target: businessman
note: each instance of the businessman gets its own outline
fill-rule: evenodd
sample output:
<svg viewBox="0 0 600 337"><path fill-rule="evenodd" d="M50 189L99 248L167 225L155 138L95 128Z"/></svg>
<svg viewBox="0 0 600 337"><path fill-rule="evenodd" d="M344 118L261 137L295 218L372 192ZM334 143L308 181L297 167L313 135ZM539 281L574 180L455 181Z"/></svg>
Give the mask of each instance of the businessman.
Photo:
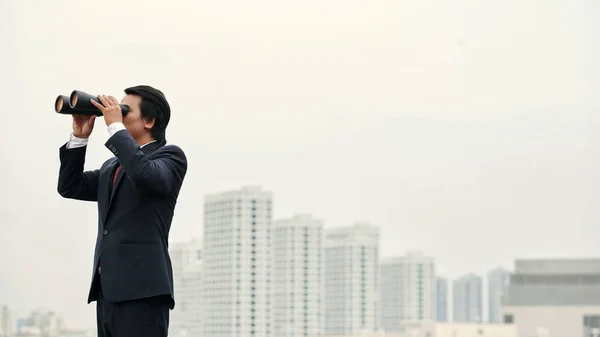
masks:
<svg viewBox="0 0 600 337"><path fill-rule="evenodd" d="M98 206L98 232L94 256L92 280L87 303L97 302L98 337L164 337L168 335L169 312L174 306L172 266L168 252L168 238L177 198L187 171L187 159L182 149L174 145L166 145L165 132L170 119L170 107L162 92L149 86L137 86L125 89L125 96L120 103L129 107L129 112L123 117L118 101L112 96L98 96L100 103L92 101L95 106L100 109L108 129L109 137L104 145L115 155L96 170L84 171L84 164L88 139L94 127L95 117L73 115L73 131L68 142L59 149L60 165L58 181L58 193L65 198L96 202Z"/></svg>

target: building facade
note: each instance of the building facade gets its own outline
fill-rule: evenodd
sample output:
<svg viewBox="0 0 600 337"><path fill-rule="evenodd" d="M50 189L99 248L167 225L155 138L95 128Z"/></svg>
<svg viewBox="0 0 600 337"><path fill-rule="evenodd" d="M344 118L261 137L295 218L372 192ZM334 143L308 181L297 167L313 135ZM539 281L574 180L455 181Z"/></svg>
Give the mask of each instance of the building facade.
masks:
<svg viewBox="0 0 600 337"><path fill-rule="evenodd" d="M564 336L591 337L600 336L600 259L551 259L523 260L515 261L515 271L510 277L510 282L503 298L503 317L505 322L514 323L520 336L526 336L541 332L549 336Z"/></svg>
<svg viewBox="0 0 600 337"><path fill-rule="evenodd" d="M453 322L483 322L483 297L482 279L480 276L473 274L468 274L453 281Z"/></svg>
<svg viewBox="0 0 600 337"><path fill-rule="evenodd" d="M292 218L278 220L275 224L273 240L274 254L274 308L274 336L284 337L319 336L323 335L323 302L324 298L323 285L323 222L307 214L301 214Z"/></svg>
<svg viewBox="0 0 600 337"><path fill-rule="evenodd" d="M240 189L206 196L204 204L204 251L203 258L205 283L203 283L204 311L203 337L273 337L272 302L272 236L273 225L272 208L272 193L255 186L248 186Z"/></svg>
<svg viewBox="0 0 600 337"><path fill-rule="evenodd" d="M405 256L383 259L381 263L380 290L380 302L381 328L387 332L402 332L403 323L408 322L431 320L435 318L436 293L435 270L434 259L419 252L409 252Z"/></svg>
<svg viewBox="0 0 600 337"><path fill-rule="evenodd" d="M503 321L501 310L502 304L502 297L508 286L510 278L510 273L507 269L501 268L497 268L488 272L488 321L494 323L498 323Z"/></svg>
<svg viewBox="0 0 600 337"><path fill-rule="evenodd" d="M3 337L8 336L12 336L14 332L13 318L10 309L6 306L2 306L0 309L0 336Z"/></svg>
<svg viewBox="0 0 600 337"><path fill-rule="evenodd" d="M449 300L448 287L448 279L440 277L436 278L436 320L439 322L445 322L449 321L448 311L449 307L449 303L448 298Z"/></svg>
<svg viewBox="0 0 600 337"><path fill-rule="evenodd" d="M176 305L171 314L169 330L171 335L176 337L181 336L200 336L202 333L203 303L202 290L203 285L202 280L202 241L197 239L187 242L172 244L170 248L170 253L173 269L174 289Z"/></svg>
<svg viewBox="0 0 600 337"><path fill-rule="evenodd" d="M378 294L379 280L379 229L365 222L360 222L351 227L339 228L327 231L325 241L325 267L324 283L325 291L324 313L325 321L325 335L356 335L366 332L376 331L379 325Z"/></svg>

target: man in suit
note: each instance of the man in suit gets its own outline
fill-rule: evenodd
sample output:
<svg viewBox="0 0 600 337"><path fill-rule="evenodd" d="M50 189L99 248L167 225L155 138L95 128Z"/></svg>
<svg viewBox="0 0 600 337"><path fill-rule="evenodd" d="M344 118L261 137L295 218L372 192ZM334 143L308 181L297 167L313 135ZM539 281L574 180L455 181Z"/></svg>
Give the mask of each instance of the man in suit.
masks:
<svg viewBox="0 0 600 337"><path fill-rule="evenodd" d="M101 110L110 136L104 145L115 155L98 169L84 172L87 141L94 127L95 116L73 115L73 131L68 142L59 149L60 165L58 184L58 193L65 198L97 202L98 208L98 232L95 249L93 273L88 302L97 301L97 324L99 337L166 337L168 332L169 312L175 305L174 300L172 267L168 251L168 236L179 192L187 171L187 159L182 149L174 145L166 145L165 131L170 119L170 107L162 92L149 86L138 86L125 89L125 96L120 103L128 106L129 112L123 117L118 101L112 96L98 96L99 103L92 101L95 106Z"/></svg>

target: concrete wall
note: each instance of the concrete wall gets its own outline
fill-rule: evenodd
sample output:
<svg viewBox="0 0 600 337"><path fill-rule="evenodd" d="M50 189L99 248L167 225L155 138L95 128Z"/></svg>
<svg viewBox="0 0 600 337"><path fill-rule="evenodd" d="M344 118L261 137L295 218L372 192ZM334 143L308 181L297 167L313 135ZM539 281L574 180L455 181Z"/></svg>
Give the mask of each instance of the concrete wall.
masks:
<svg viewBox="0 0 600 337"><path fill-rule="evenodd" d="M504 315L511 314L519 337L536 336L536 333L546 330L549 337L588 337L590 334L584 334L584 315L600 315L600 306L520 306L514 306L510 307L506 306L503 310Z"/></svg>

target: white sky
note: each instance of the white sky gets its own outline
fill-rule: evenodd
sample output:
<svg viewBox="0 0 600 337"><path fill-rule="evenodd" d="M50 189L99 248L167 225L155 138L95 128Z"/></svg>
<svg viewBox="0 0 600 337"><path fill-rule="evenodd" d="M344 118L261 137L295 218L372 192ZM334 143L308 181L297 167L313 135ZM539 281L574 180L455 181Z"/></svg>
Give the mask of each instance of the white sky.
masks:
<svg viewBox="0 0 600 337"><path fill-rule="evenodd" d="M63 313L72 327L94 327L94 305L86 305L96 230L96 205L60 199L56 191L59 147L68 139L71 118L53 113L54 98L75 89L121 97L124 87L147 83L165 91L174 111L166 137L186 150L190 164L171 233L172 242L201 235L203 194L255 183L274 192L276 217L285 217L297 212L310 212L326 221L327 226L343 226L364 219L382 227L382 252L386 257L416 248L436 257L439 271L450 278L469 272L482 274L499 265L511 268L514 257L598 256L599 189L598 128L600 73L596 18L600 16L600 5L590 0L517 1L433 0L352 0L252 1L140 1L0 0L0 90L3 124L0 140L2 196L0 220L0 301L24 314L35 305L49 307ZM112 155L103 145L108 135L100 118L89 145L87 167L95 168Z"/></svg>

